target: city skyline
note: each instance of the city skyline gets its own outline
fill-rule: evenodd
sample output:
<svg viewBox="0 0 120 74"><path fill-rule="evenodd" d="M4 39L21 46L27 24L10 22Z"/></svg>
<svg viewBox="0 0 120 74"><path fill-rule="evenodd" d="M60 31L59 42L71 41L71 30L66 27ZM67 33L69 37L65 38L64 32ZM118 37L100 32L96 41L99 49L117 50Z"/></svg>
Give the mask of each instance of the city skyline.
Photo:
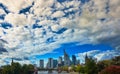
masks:
<svg viewBox="0 0 120 74"><path fill-rule="evenodd" d="M18 62L22 64L38 64L38 59L43 59L47 60L49 58L59 58L59 56L64 56L63 48L67 50L66 51L69 55L70 58L73 55L75 55L77 59L81 59L79 61L84 63L84 57L86 53L94 58L97 58L98 61L110 59L116 56L120 56L120 13L119 15L120 9L120 0L0 0L0 66L6 65L11 63L11 58L13 58L15 62ZM69 58L65 59L69 60ZM67 63L70 61L66 62Z"/></svg>
<svg viewBox="0 0 120 74"><path fill-rule="evenodd" d="M75 57L77 56L73 55L71 56L73 57L69 57L69 54L64 50L66 49L63 50L64 52L63 58L62 56L60 56L56 59L52 57L50 58L48 58L47 63L44 64L44 62L47 60L41 59L39 61L39 66L38 67L42 69L45 68L49 68L47 69L53 68L57 68L63 66L67 66L76 65L80 64L80 60Z"/></svg>

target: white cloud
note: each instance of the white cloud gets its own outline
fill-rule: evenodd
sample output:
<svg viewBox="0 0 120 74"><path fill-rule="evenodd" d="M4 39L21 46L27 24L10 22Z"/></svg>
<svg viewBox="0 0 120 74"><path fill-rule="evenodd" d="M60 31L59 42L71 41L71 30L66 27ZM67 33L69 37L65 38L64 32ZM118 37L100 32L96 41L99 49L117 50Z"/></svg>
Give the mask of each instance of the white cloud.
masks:
<svg viewBox="0 0 120 74"><path fill-rule="evenodd" d="M10 13L5 17L5 21L12 24L16 26L23 26L27 24L27 19L25 15L23 14L16 14Z"/></svg>
<svg viewBox="0 0 120 74"><path fill-rule="evenodd" d="M52 30L57 32L58 31L62 28L58 25L53 25L51 28Z"/></svg>
<svg viewBox="0 0 120 74"><path fill-rule="evenodd" d="M16 0L18 1L14 0L9 1L11 0L0 0L0 3L3 3L3 5L7 6L8 10L9 10L14 13L18 13L21 9L25 8L30 5L32 4L32 0Z"/></svg>
<svg viewBox="0 0 120 74"><path fill-rule="evenodd" d="M83 53L79 53L78 56L78 57L81 61L82 64L83 62L84 64L85 60L86 53L88 57L96 58L98 62L99 61L109 59L110 59L116 56L119 56L120 55L119 51L120 52L119 50L109 50L105 51L97 50L90 50L92 51L88 51Z"/></svg>
<svg viewBox="0 0 120 74"><path fill-rule="evenodd" d="M65 15L63 11L57 11L55 12L54 12L52 16L56 18L63 17Z"/></svg>

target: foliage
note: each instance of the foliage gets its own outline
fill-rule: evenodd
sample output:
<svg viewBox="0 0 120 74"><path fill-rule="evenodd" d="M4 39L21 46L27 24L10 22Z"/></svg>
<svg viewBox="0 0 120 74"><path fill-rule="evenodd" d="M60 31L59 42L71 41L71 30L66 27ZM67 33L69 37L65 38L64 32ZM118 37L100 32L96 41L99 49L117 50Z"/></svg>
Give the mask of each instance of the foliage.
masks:
<svg viewBox="0 0 120 74"><path fill-rule="evenodd" d="M7 66L3 66L3 69L1 73L4 74L12 74L11 67L10 65L5 65Z"/></svg>
<svg viewBox="0 0 120 74"><path fill-rule="evenodd" d="M120 67L120 56L116 56L116 57L112 59L112 64L115 65L119 65Z"/></svg>
<svg viewBox="0 0 120 74"><path fill-rule="evenodd" d="M76 71L76 67L73 65L71 66L73 71Z"/></svg>
<svg viewBox="0 0 120 74"><path fill-rule="evenodd" d="M77 65L76 68L76 72L80 73L84 73L84 67L81 65Z"/></svg>
<svg viewBox="0 0 120 74"><path fill-rule="evenodd" d="M24 64L22 67L19 63L12 63L11 65L7 65L2 67L2 69L1 74L32 74L32 71L34 71L34 66L30 64L28 65Z"/></svg>
<svg viewBox="0 0 120 74"><path fill-rule="evenodd" d="M102 60L104 61L100 61L97 63L97 67L99 72L105 68L109 66L110 66L112 61L110 60Z"/></svg>
<svg viewBox="0 0 120 74"><path fill-rule="evenodd" d="M94 59L90 58L88 58L85 64L85 72L88 74L97 74L98 72L96 63Z"/></svg>
<svg viewBox="0 0 120 74"><path fill-rule="evenodd" d="M68 71L68 66L63 66L62 69L64 71Z"/></svg>
<svg viewBox="0 0 120 74"><path fill-rule="evenodd" d="M112 66L107 67L100 72L99 74L120 74L120 66L110 65Z"/></svg>
<svg viewBox="0 0 120 74"><path fill-rule="evenodd" d="M11 70L12 74L21 74L21 65L18 63L12 63L11 68Z"/></svg>

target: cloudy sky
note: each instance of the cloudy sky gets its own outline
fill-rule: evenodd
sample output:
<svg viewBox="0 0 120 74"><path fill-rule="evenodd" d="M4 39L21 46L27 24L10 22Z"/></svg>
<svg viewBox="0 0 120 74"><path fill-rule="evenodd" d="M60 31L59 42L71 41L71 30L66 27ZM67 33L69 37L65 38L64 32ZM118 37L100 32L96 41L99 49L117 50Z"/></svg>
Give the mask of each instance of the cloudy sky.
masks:
<svg viewBox="0 0 120 74"><path fill-rule="evenodd" d="M21 63L36 63L36 60L42 59L46 59L50 57L57 58L60 56L63 56L63 49L66 49L66 52L70 55L75 54L79 60L80 59L82 63L84 60L84 56L86 53L90 56L92 56L98 59L99 60L109 59L115 56L119 56L120 54L120 22L120 0L0 0L0 65L3 65L8 64L11 62L11 58L15 58L13 59Z"/></svg>

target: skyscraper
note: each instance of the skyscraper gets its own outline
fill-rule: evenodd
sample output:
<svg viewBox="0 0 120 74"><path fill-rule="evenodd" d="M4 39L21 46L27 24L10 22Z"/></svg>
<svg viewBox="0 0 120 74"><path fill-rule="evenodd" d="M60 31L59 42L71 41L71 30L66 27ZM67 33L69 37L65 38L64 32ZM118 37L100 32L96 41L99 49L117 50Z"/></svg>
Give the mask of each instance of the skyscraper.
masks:
<svg viewBox="0 0 120 74"><path fill-rule="evenodd" d="M62 57L59 57L58 62L60 64L62 64Z"/></svg>
<svg viewBox="0 0 120 74"><path fill-rule="evenodd" d="M72 64L75 65L77 64L76 56L74 55L72 55Z"/></svg>
<svg viewBox="0 0 120 74"><path fill-rule="evenodd" d="M53 58L48 58L47 68L53 68Z"/></svg>
<svg viewBox="0 0 120 74"><path fill-rule="evenodd" d="M40 62L40 68L44 68L44 60L41 59Z"/></svg>
<svg viewBox="0 0 120 74"><path fill-rule="evenodd" d="M64 66L70 66L71 64L71 62L69 56L66 52L64 48Z"/></svg>
<svg viewBox="0 0 120 74"><path fill-rule="evenodd" d="M53 68L56 68L58 63L58 61L57 60L53 60Z"/></svg>

